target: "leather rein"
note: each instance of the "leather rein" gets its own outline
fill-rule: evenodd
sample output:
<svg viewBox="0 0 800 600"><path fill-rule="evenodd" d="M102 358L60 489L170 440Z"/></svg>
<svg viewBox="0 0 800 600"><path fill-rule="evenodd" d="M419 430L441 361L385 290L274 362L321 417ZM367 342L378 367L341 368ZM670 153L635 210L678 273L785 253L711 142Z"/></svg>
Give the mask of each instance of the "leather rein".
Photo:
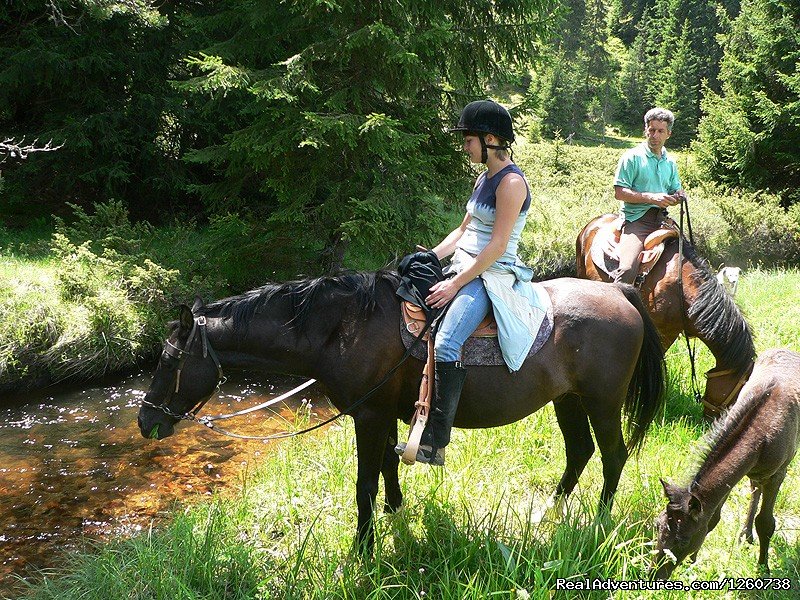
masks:
<svg viewBox="0 0 800 600"><path fill-rule="evenodd" d="M683 273L684 251L683 247L684 235L684 213L685 211L690 243L694 246L694 242L693 235L689 213L687 198L682 196L680 206L678 248L679 262L678 281L684 339L686 340L687 349L690 361L691 373L691 385L693 393L697 402L702 402L702 398L697 381L695 358L696 352L690 341L687 324L688 307L686 306L683 282Z"/></svg>

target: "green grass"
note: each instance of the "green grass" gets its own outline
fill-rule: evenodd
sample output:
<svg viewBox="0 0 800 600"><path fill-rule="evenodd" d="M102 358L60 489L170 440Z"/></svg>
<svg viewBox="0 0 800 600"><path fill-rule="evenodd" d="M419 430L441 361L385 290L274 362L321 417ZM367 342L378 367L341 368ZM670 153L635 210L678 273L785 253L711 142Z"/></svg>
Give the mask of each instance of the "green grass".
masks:
<svg viewBox="0 0 800 600"><path fill-rule="evenodd" d="M542 508L564 469L563 442L550 405L520 422L493 430L455 430L446 469L400 466L405 507L396 515L376 514L378 538L374 557L365 560L354 554L356 453L352 421L345 420L316 435L276 443L256 472L245 474L241 489L176 513L168 526L69 557L72 563L29 584L27 599L229 598L350 599L575 598L576 592L556 589L558 578L580 581L586 578L631 581L647 578L654 534L652 522L665 505L659 478L683 483L691 476L705 429L701 407L690 398L687 351L679 340L668 353L670 379L667 406L650 431L640 455L627 462L610 517L597 520L596 506L603 480L599 456L592 457L562 520L535 523L530 516ZM780 345L800 352L800 272L759 270L744 273L737 297L757 335L757 350ZM724 577L758 577L757 548L737 541L749 499L749 487L744 480L735 486L724 508L722 521L706 540L695 564L683 563L672 577L676 582L717 581ZM800 590L800 493L800 463L794 463L783 485L776 510L778 529L771 546L772 577L792 579L793 592L761 592L755 598L796 598ZM734 598L754 596L743 592L617 592L613 598ZM704 348L699 353L701 372L714 361ZM580 597L609 598L609 591L580 592Z"/></svg>

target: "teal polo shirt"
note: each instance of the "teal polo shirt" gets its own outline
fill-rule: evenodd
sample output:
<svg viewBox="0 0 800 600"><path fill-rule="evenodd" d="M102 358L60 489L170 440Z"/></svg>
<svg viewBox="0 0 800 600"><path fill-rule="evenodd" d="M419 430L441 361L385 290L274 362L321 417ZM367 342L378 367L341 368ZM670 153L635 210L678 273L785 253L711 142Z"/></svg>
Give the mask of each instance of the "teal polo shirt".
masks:
<svg viewBox="0 0 800 600"><path fill-rule="evenodd" d="M638 192L673 193L682 187L679 177L675 160L662 147L662 157L657 157L650 149L645 141L639 145L625 152L618 163L614 181L614 185L628 188ZM622 213L627 221L634 221L642 217L651 208L658 206L654 204L637 204L622 202Z"/></svg>

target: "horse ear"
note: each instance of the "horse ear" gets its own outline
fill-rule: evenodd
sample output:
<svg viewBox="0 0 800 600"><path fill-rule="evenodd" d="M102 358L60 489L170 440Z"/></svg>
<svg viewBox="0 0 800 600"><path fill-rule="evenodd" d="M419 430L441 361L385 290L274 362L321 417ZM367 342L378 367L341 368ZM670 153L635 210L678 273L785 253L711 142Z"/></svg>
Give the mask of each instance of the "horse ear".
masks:
<svg viewBox="0 0 800 600"><path fill-rule="evenodd" d="M688 513L691 518L696 521L698 520L703 509L701 500L694 494L690 494L688 502Z"/></svg>
<svg viewBox="0 0 800 600"><path fill-rule="evenodd" d="M191 313L196 313L198 310L204 306L204 303L201 297L198 295L199 296L195 296L194 302L191 311L193 312Z"/></svg>
<svg viewBox="0 0 800 600"><path fill-rule="evenodd" d="M184 333L188 333L193 326L194 322L194 318L193 311L187 305L183 304L179 306L179 322L180 332Z"/></svg>
<svg viewBox="0 0 800 600"><path fill-rule="evenodd" d="M665 495L668 500L671 500L675 493L675 487L661 478L658 478L661 484Z"/></svg>

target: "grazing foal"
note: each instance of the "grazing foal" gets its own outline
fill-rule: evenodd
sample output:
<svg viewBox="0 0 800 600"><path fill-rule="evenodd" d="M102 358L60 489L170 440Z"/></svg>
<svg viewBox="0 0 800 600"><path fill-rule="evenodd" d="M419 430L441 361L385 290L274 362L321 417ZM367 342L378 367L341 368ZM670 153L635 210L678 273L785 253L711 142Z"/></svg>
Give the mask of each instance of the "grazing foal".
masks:
<svg viewBox="0 0 800 600"><path fill-rule="evenodd" d="M754 520L760 544L758 563L768 572L768 547L775 528L773 511L778 491L786 475L787 469L796 452L800 435L800 354L788 350L773 349L764 352L756 361L752 374L740 393L739 400L710 434L701 466L688 486L677 486L661 481L669 504L657 520L658 536L655 578L667 579L676 566L689 554L694 559L706 536L718 523L722 506L734 485L746 476L751 479L752 495L747 520L742 534L749 542L753 542L752 527ZM761 509L756 518L759 501L762 496Z"/></svg>

